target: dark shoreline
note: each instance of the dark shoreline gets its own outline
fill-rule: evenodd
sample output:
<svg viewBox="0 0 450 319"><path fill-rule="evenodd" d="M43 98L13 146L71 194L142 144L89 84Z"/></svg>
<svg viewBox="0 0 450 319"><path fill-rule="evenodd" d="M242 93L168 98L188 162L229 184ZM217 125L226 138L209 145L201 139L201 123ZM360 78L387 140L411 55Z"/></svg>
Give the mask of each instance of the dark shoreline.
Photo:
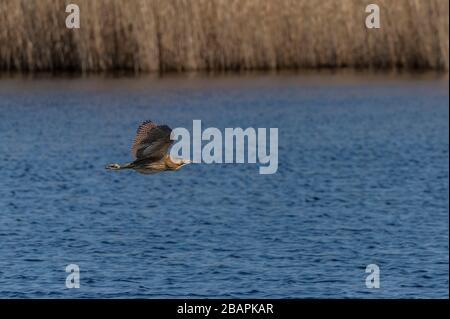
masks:
<svg viewBox="0 0 450 319"><path fill-rule="evenodd" d="M283 76L302 76L325 75L333 76L338 75L353 77L354 76L384 76L424 78L448 78L449 74L449 70L419 69L406 69L402 68L396 69L371 69L361 68L357 69L351 68L304 68L302 69L259 70L225 70L221 71L213 70L209 71L205 70L177 72L135 72L123 70L96 72L72 72L62 71L46 72L42 71L38 72L29 72L9 71L11 72L0 71L0 80L5 79L36 79L59 78L67 79L92 78L103 78L107 79L120 78L186 78L223 77L270 76L274 75Z"/></svg>

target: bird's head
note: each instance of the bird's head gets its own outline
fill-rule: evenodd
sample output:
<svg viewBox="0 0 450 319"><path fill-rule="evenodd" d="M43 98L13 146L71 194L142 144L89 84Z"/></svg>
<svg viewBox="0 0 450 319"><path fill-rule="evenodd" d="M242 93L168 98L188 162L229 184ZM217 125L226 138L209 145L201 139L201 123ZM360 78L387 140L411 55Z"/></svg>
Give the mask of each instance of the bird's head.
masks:
<svg viewBox="0 0 450 319"><path fill-rule="evenodd" d="M178 166L177 170L178 169L183 166L188 164L192 163L192 161L185 159L179 158L181 159L172 159L174 163L176 163Z"/></svg>

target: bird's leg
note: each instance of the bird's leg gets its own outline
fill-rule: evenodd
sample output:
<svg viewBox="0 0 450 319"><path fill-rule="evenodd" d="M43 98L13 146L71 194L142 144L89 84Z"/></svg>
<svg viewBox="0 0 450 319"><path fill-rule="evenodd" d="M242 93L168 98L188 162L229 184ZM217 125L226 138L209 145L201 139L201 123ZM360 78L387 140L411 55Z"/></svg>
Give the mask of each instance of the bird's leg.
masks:
<svg viewBox="0 0 450 319"><path fill-rule="evenodd" d="M109 164L104 168L111 170L118 170L122 168L120 164L114 163L110 164Z"/></svg>
<svg viewBox="0 0 450 319"><path fill-rule="evenodd" d="M134 163L127 163L123 164L113 163L112 164L108 164L105 168L111 170L129 169L134 168Z"/></svg>

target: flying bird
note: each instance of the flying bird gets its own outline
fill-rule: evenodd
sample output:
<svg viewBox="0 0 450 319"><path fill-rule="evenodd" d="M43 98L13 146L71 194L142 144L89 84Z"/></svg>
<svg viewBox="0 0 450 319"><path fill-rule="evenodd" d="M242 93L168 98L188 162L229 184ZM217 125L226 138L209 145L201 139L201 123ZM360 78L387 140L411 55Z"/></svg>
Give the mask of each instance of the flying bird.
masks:
<svg viewBox="0 0 450 319"><path fill-rule="evenodd" d="M164 171L174 171L191 162L191 161L184 159L176 159L171 157L168 153L169 148L173 142L170 138L170 136L172 129L166 125L159 125L149 120L147 120L141 124L138 128L133 142L131 151L134 161L129 163L121 164L114 163L106 166L106 169L114 170L129 169L133 169L144 174L152 174Z"/></svg>

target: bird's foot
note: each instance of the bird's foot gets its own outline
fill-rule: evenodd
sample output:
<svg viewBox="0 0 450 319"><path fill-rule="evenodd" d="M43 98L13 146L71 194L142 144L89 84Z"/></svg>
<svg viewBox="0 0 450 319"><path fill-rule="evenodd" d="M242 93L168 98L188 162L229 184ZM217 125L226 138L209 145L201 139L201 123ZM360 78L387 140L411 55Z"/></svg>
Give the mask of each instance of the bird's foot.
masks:
<svg viewBox="0 0 450 319"><path fill-rule="evenodd" d="M117 170L121 168L121 166L119 164L115 163L111 164L108 164L106 167L106 169L115 170Z"/></svg>

